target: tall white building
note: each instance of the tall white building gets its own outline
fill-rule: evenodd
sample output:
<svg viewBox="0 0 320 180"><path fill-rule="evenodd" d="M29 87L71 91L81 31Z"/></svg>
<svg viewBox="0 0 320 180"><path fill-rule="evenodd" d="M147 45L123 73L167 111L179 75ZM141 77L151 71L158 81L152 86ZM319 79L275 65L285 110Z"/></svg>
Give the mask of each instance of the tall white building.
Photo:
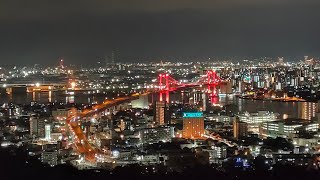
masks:
<svg viewBox="0 0 320 180"><path fill-rule="evenodd" d="M318 103L310 102L298 102L298 117L302 119L311 120L314 116L315 118L317 111L318 113Z"/></svg>
<svg viewBox="0 0 320 180"><path fill-rule="evenodd" d="M46 124L45 127L45 139L47 140L51 140L51 125L50 124Z"/></svg>

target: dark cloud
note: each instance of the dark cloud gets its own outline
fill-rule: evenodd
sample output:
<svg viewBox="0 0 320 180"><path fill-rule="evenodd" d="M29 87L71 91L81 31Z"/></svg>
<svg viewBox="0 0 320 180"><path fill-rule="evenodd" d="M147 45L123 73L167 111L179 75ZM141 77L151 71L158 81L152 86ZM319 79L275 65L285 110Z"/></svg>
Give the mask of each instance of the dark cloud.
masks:
<svg viewBox="0 0 320 180"><path fill-rule="evenodd" d="M76 0L30 0L26 1L20 0L0 1L0 63L51 63L62 57L73 63L84 63L100 59L115 49L123 56L133 56L137 57L152 56L265 56L317 54L320 47L318 34L320 27L318 21L320 17L318 10L320 6L320 1L312 0L299 1L295 0L217 0L134 0L109 0L92 0L88 1Z"/></svg>

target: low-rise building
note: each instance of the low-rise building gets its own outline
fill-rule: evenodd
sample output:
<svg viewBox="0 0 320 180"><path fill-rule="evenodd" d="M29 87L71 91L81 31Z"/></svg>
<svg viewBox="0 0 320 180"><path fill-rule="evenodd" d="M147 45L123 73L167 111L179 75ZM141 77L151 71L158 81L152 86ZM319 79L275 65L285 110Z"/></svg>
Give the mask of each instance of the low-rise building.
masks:
<svg viewBox="0 0 320 180"><path fill-rule="evenodd" d="M296 146L302 146L311 147L316 146L320 144L320 140L317 138L301 138L297 137L299 138L293 138L293 144Z"/></svg>
<svg viewBox="0 0 320 180"><path fill-rule="evenodd" d="M267 137L286 137L293 138L298 136L299 132L317 132L319 128L319 124L316 122L308 121L300 119L288 119L284 120L280 120L271 122L264 122L261 127L260 130L260 135Z"/></svg>
<svg viewBox="0 0 320 180"><path fill-rule="evenodd" d="M33 137L37 137L44 138L45 136L45 123L47 120L43 118L31 116L29 121L30 123L30 135Z"/></svg>
<svg viewBox="0 0 320 180"><path fill-rule="evenodd" d="M140 163L144 165L158 164L162 164L166 165L166 161L168 160L168 156L163 154L148 154L150 155L144 154L146 155L136 155L136 160Z"/></svg>
<svg viewBox="0 0 320 180"><path fill-rule="evenodd" d="M53 167L54 166L58 165L58 151L54 150L52 151L45 151L41 152L41 161L42 163L47 164Z"/></svg>
<svg viewBox="0 0 320 180"><path fill-rule="evenodd" d="M301 166L307 166L311 159L311 154L273 154L273 161L276 165L276 163L285 164L289 164Z"/></svg>
<svg viewBox="0 0 320 180"><path fill-rule="evenodd" d="M228 116L220 115L209 115L205 117L205 120L215 121L217 122L226 123L230 123L232 120L232 118Z"/></svg>
<svg viewBox="0 0 320 180"><path fill-rule="evenodd" d="M259 111L256 113L252 113L246 112L243 114L238 115L240 121L243 122L250 124L257 124L270 121L276 121L279 115L278 113L275 113L267 111Z"/></svg>
<svg viewBox="0 0 320 180"><path fill-rule="evenodd" d="M246 112L242 114L238 115L240 121L248 124L248 131L250 131L258 134L259 132L259 127L261 124L261 123L273 121L276 121L279 115L278 113L275 113L267 111L259 111L256 113L252 113Z"/></svg>
<svg viewBox="0 0 320 180"><path fill-rule="evenodd" d="M53 116L55 120L62 121L66 119L68 117L77 113L77 110L74 108L62 108L58 109L52 111L52 116Z"/></svg>
<svg viewBox="0 0 320 180"><path fill-rule="evenodd" d="M174 136L174 128L170 126L161 126L159 127L153 128L149 128L141 129L139 133L140 133L140 138L143 144L144 143L156 143L160 141L165 142L170 142L171 140Z"/></svg>
<svg viewBox="0 0 320 180"><path fill-rule="evenodd" d="M226 145L222 143L219 143L215 145L210 146L212 147L203 148L203 151L205 151L209 153L209 158L210 160L225 159L227 156L227 147Z"/></svg>

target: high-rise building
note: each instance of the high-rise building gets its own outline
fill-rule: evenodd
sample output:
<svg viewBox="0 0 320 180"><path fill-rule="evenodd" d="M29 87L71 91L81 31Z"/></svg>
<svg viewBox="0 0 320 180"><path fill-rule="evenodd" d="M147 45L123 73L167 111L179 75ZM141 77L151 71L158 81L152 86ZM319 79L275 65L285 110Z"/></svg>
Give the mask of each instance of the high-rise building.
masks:
<svg viewBox="0 0 320 180"><path fill-rule="evenodd" d="M238 117L234 120L233 125L233 131L234 137L235 139L239 139L240 137L244 137L248 135L248 128L247 123L243 122L240 121Z"/></svg>
<svg viewBox="0 0 320 180"><path fill-rule="evenodd" d="M186 112L184 113L183 114L183 138L188 138L195 139L202 138L202 137L204 133L204 120L203 113L201 112Z"/></svg>
<svg viewBox="0 0 320 180"><path fill-rule="evenodd" d="M318 111L318 104L313 102L299 102L298 105L298 117L302 119L311 120L312 118L316 116L316 112Z"/></svg>
<svg viewBox="0 0 320 180"><path fill-rule="evenodd" d="M41 137L41 138L45 137L45 120L43 118L35 117L31 117L30 120L30 135L32 136Z"/></svg>
<svg viewBox="0 0 320 180"><path fill-rule="evenodd" d="M208 100L207 95L208 94L204 93L202 95L202 111L206 111L207 109L207 104Z"/></svg>
<svg viewBox="0 0 320 180"><path fill-rule="evenodd" d="M166 118L168 111L167 113L168 109L167 111L167 106L166 102L162 101L156 101L155 104L155 108L154 121L159 125L165 125L163 124L167 123L167 118Z"/></svg>
<svg viewBox="0 0 320 180"><path fill-rule="evenodd" d="M238 83L238 92L242 93L243 91L243 83L244 82L240 81Z"/></svg>
<svg viewBox="0 0 320 180"><path fill-rule="evenodd" d="M46 124L45 127L45 139L47 140L51 140L51 125L50 124Z"/></svg>

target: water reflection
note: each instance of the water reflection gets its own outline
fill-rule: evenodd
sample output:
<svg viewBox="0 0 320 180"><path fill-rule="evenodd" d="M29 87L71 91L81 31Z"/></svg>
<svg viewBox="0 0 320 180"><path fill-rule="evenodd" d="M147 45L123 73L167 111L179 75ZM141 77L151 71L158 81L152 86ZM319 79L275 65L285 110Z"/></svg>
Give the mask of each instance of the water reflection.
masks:
<svg viewBox="0 0 320 180"><path fill-rule="evenodd" d="M95 102L100 103L104 100L106 96L99 95L96 97L93 95L76 94L71 96L67 96L65 95L61 92L50 91L48 92L32 92L28 93L10 94L1 95L0 98L0 104L12 102L16 104L29 104L30 102L49 103L53 102L70 103L90 103Z"/></svg>
<svg viewBox="0 0 320 180"><path fill-rule="evenodd" d="M41 103L57 102L68 103L101 103L108 96L104 95L93 95L75 94L71 96L67 96L62 94L62 92L50 91L48 92L40 92L26 93L10 95L2 95L0 99L0 104L5 103L12 102L18 104L28 104L32 101L35 101ZM216 102L223 105L228 104L235 104L240 112L246 111L251 112L255 112L263 110L275 112L280 114L280 117L286 119L286 118L297 117L298 109L298 102L290 102L268 101L257 100L243 99L237 98L233 96L221 96L215 100ZM193 103L196 101L208 101L208 99L204 99L203 92L174 92L170 94L170 98L171 102L176 102ZM149 96L149 101L150 103L160 98L157 94L153 94Z"/></svg>
<svg viewBox="0 0 320 180"><path fill-rule="evenodd" d="M51 104L52 101L52 91L49 91L48 100Z"/></svg>

